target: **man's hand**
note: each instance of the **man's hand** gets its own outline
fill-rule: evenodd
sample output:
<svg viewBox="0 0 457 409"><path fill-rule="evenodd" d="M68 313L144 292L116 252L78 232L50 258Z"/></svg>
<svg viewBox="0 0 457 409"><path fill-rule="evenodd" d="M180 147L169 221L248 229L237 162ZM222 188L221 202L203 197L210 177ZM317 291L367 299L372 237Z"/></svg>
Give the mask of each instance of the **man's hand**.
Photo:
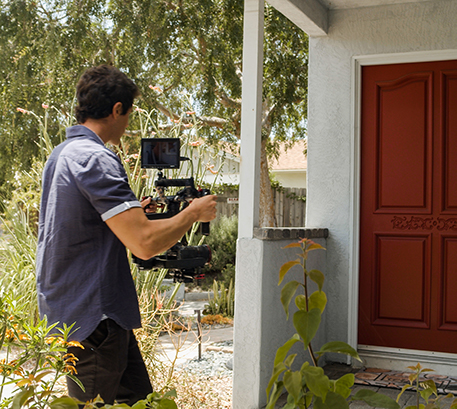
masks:
<svg viewBox="0 0 457 409"><path fill-rule="evenodd" d="M156 213L158 207L156 202L152 202L152 200L150 196L149 196L140 202L143 209L144 209L145 213Z"/></svg>
<svg viewBox="0 0 457 409"><path fill-rule="evenodd" d="M216 217L216 203L217 195L207 195L200 198L194 199L189 206L189 209L195 211L197 217L197 221L204 222L208 222L212 220Z"/></svg>

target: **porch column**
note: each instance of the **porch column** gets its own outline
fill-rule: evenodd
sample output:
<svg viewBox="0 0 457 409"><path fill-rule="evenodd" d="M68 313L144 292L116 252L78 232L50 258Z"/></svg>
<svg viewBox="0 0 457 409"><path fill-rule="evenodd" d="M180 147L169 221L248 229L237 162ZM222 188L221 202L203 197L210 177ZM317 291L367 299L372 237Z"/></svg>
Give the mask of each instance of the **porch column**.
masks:
<svg viewBox="0 0 457 409"><path fill-rule="evenodd" d="M263 266L262 261L263 246L259 240L254 238L254 230L259 224L260 163L263 61L264 0L245 0L243 48L243 80L242 95L240 169L239 212L235 292L234 365L233 390L233 409L258 409L265 398L261 378L261 303Z"/></svg>
<svg viewBox="0 0 457 409"><path fill-rule="evenodd" d="M253 229L259 225L260 162L261 136L262 94L263 70L264 0L246 0L244 12L243 69L242 96L240 166L239 213L239 226L238 237L253 238Z"/></svg>

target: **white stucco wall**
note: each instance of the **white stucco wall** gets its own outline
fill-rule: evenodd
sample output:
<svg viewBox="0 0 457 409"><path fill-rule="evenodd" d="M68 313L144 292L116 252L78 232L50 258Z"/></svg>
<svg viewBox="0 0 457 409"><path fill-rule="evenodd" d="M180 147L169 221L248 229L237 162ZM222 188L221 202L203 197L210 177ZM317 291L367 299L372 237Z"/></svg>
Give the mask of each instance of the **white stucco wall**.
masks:
<svg viewBox="0 0 457 409"><path fill-rule="evenodd" d="M327 242L327 273L326 292L331 294L327 310L326 327L327 340L345 340L354 344L357 339L351 339L349 315L354 316L354 311L350 311L349 297L358 295L351 293L351 279L356 277L357 271L351 271L351 215L353 211L351 204L353 193L352 182L357 179L353 173L355 156L352 140L354 134L353 89L352 79L353 71L352 60L354 56L394 53L404 53L421 51L457 49L457 1L437 1L331 11L328 37L310 38L308 159L307 226L330 228Z"/></svg>

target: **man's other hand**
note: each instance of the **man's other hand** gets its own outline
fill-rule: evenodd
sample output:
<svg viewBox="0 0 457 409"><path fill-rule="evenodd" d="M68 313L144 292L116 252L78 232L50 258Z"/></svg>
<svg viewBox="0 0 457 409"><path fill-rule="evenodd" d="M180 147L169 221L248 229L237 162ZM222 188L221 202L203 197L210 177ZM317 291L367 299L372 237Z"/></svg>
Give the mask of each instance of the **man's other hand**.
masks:
<svg viewBox="0 0 457 409"><path fill-rule="evenodd" d="M147 197L140 202L142 207L146 213L155 213L157 210L157 203L152 201L152 199L149 195L149 197Z"/></svg>
<svg viewBox="0 0 457 409"><path fill-rule="evenodd" d="M197 198L192 201L188 209L195 211L197 215L197 220L201 222L208 222L212 220L216 217L216 205L217 195L207 195L200 198Z"/></svg>

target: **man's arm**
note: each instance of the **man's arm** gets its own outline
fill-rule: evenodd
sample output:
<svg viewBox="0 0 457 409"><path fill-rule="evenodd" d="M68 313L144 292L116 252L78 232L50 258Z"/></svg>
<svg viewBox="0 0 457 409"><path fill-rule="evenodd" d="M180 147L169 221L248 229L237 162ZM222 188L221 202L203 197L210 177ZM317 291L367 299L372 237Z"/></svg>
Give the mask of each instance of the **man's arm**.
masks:
<svg viewBox="0 0 457 409"><path fill-rule="evenodd" d="M136 256L145 260L162 253L170 248L179 241L182 236L189 230L193 223L199 221L204 222L208 222L214 219L216 215L216 196L212 195L208 195L198 199L194 199L189 206L171 218L150 220L146 216L141 208L132 208L116 215L106 220L107 225L128 249Z"/></svg>

